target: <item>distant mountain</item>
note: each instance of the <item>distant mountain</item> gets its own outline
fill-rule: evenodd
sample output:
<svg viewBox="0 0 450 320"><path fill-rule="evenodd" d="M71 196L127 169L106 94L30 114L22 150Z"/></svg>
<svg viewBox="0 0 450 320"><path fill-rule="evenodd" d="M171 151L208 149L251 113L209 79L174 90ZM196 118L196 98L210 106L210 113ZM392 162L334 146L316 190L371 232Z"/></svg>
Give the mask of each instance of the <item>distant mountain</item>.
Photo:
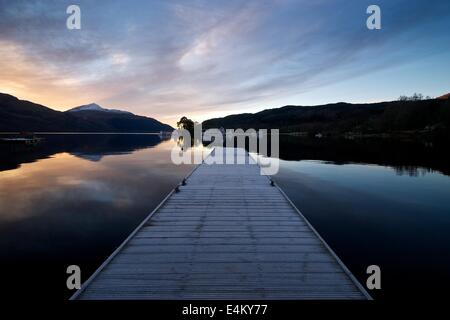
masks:
<svg viewBox="0 0 450 320"><path fill-rule="evenodd" d="M84 105L67 110L67 112L71 112L90 111L102 112L117 113L124 113L131 114L130 112L114 109L107 109L102 107L97 104L93 103L86 105Z"/></svg>
<svg viewBox="0 0 450 320"><path fill-rule="evenodd" d="M123 112L105 109L94 104L86 106L82 106L78 111L71 110L64 112L56 111L44 106L27 101L21 100L13 96L0 93L0 132L19 132L23 131L42 132L149 132L172 131L173 127L148 117L138 116L128 112ZM88 108L83 110L83 107Z"/></svg>
<svg viewBox="0 0 450 320"><path fill-rule="evenodd" d="M435 99L443 100L447 100L450 99L450 93L446 94Z"/></svg>
<svg viewBox="0 0 450 320"><path fill-rule="evenodd" d="M246 129L250 128L259 129L278 129L282 132L301 132L312 135L318 133L336 135L348 133L365 134L376 134L400 132L436 132L448 134L450 130L450 100L431 99L419 101L399 101L368 104L357 104L341 103L317 106L286 106L281 108L265 110L254 114L242 114L232 115L222 118L211 119L203 122L203 129L223 127L229 129L241 128Z"/></svg>

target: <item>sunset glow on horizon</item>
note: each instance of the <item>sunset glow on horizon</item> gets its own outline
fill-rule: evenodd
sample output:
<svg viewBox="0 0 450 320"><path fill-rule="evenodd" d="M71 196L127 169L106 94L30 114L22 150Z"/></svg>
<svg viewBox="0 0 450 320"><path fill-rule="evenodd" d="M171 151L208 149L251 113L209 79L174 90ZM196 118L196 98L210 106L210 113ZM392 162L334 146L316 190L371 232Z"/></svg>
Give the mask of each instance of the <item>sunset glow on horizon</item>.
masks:
<svg viewBox="0 0 450 320"><path fill-rule="evenodd" d="M447 35L450 28L450 2L444 1L378 1L383 13L383 29L374 31L366 29L368 1L296 1L290 0L213 2L200 0L191 2L181 1L78 1L82 14L82 30L67 30L66 25L68 1L0 1L0 91L62 111L78 106L95 102L104 107L124 110L152 117L173 126L180 117L185 115L197 121L236 113L253 112L285 105L311 105L338 102L370 102L396 99L399 95L417 92L432 96L438 96L449 92L450 46Z"/></svg>

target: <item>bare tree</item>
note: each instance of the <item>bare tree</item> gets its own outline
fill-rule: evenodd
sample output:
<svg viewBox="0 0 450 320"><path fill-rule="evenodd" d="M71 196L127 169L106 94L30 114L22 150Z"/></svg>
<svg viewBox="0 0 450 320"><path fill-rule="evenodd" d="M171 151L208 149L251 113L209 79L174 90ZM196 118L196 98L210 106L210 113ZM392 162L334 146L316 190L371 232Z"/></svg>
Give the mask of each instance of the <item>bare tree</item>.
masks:
<svg viewBox="0 0 450 320"><path fill-rule="evenodd" d="M399 97L398 101L419 101L424 100L424 97L423 94L419 93L415 93L411 96L409 96L403 95ZM425 99L430 99L432 98L428 96Z"/></svg>

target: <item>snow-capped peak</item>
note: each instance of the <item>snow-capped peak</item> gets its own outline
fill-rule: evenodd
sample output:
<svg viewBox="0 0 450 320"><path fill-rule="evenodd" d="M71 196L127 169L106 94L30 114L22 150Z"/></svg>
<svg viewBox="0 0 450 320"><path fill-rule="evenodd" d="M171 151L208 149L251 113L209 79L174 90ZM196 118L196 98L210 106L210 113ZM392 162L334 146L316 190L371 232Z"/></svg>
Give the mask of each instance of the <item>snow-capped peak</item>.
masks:
<svg viewBox="0 0 450 320"><path fill-rule="evenodd" d="M91 103L91 104L84 105L70 109L68 112L90 111L104 112L119 113L128 113L130 112L120 110L112 109L107 109L102 107L95 103Z"/></svg>

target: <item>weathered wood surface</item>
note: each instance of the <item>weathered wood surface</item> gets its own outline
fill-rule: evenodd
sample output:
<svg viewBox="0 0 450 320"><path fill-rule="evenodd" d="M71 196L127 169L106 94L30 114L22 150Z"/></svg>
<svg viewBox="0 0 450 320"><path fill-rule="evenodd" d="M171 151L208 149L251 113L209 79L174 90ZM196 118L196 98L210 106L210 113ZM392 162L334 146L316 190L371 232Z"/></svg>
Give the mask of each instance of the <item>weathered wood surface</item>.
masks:
<svg viewBox="0 0 450 320"><path fill-rule="evenodd" d="M202 164L190 175L185 186L180 186L180 193L172 192L165 200L105 262L73 297L73 299L298 299L366 299L371 298L280 189L276 186L271 186L267 177L260 175L260 168L248 154L243 153L247 164L222 165L216 164L210 165Z"/></svg>

